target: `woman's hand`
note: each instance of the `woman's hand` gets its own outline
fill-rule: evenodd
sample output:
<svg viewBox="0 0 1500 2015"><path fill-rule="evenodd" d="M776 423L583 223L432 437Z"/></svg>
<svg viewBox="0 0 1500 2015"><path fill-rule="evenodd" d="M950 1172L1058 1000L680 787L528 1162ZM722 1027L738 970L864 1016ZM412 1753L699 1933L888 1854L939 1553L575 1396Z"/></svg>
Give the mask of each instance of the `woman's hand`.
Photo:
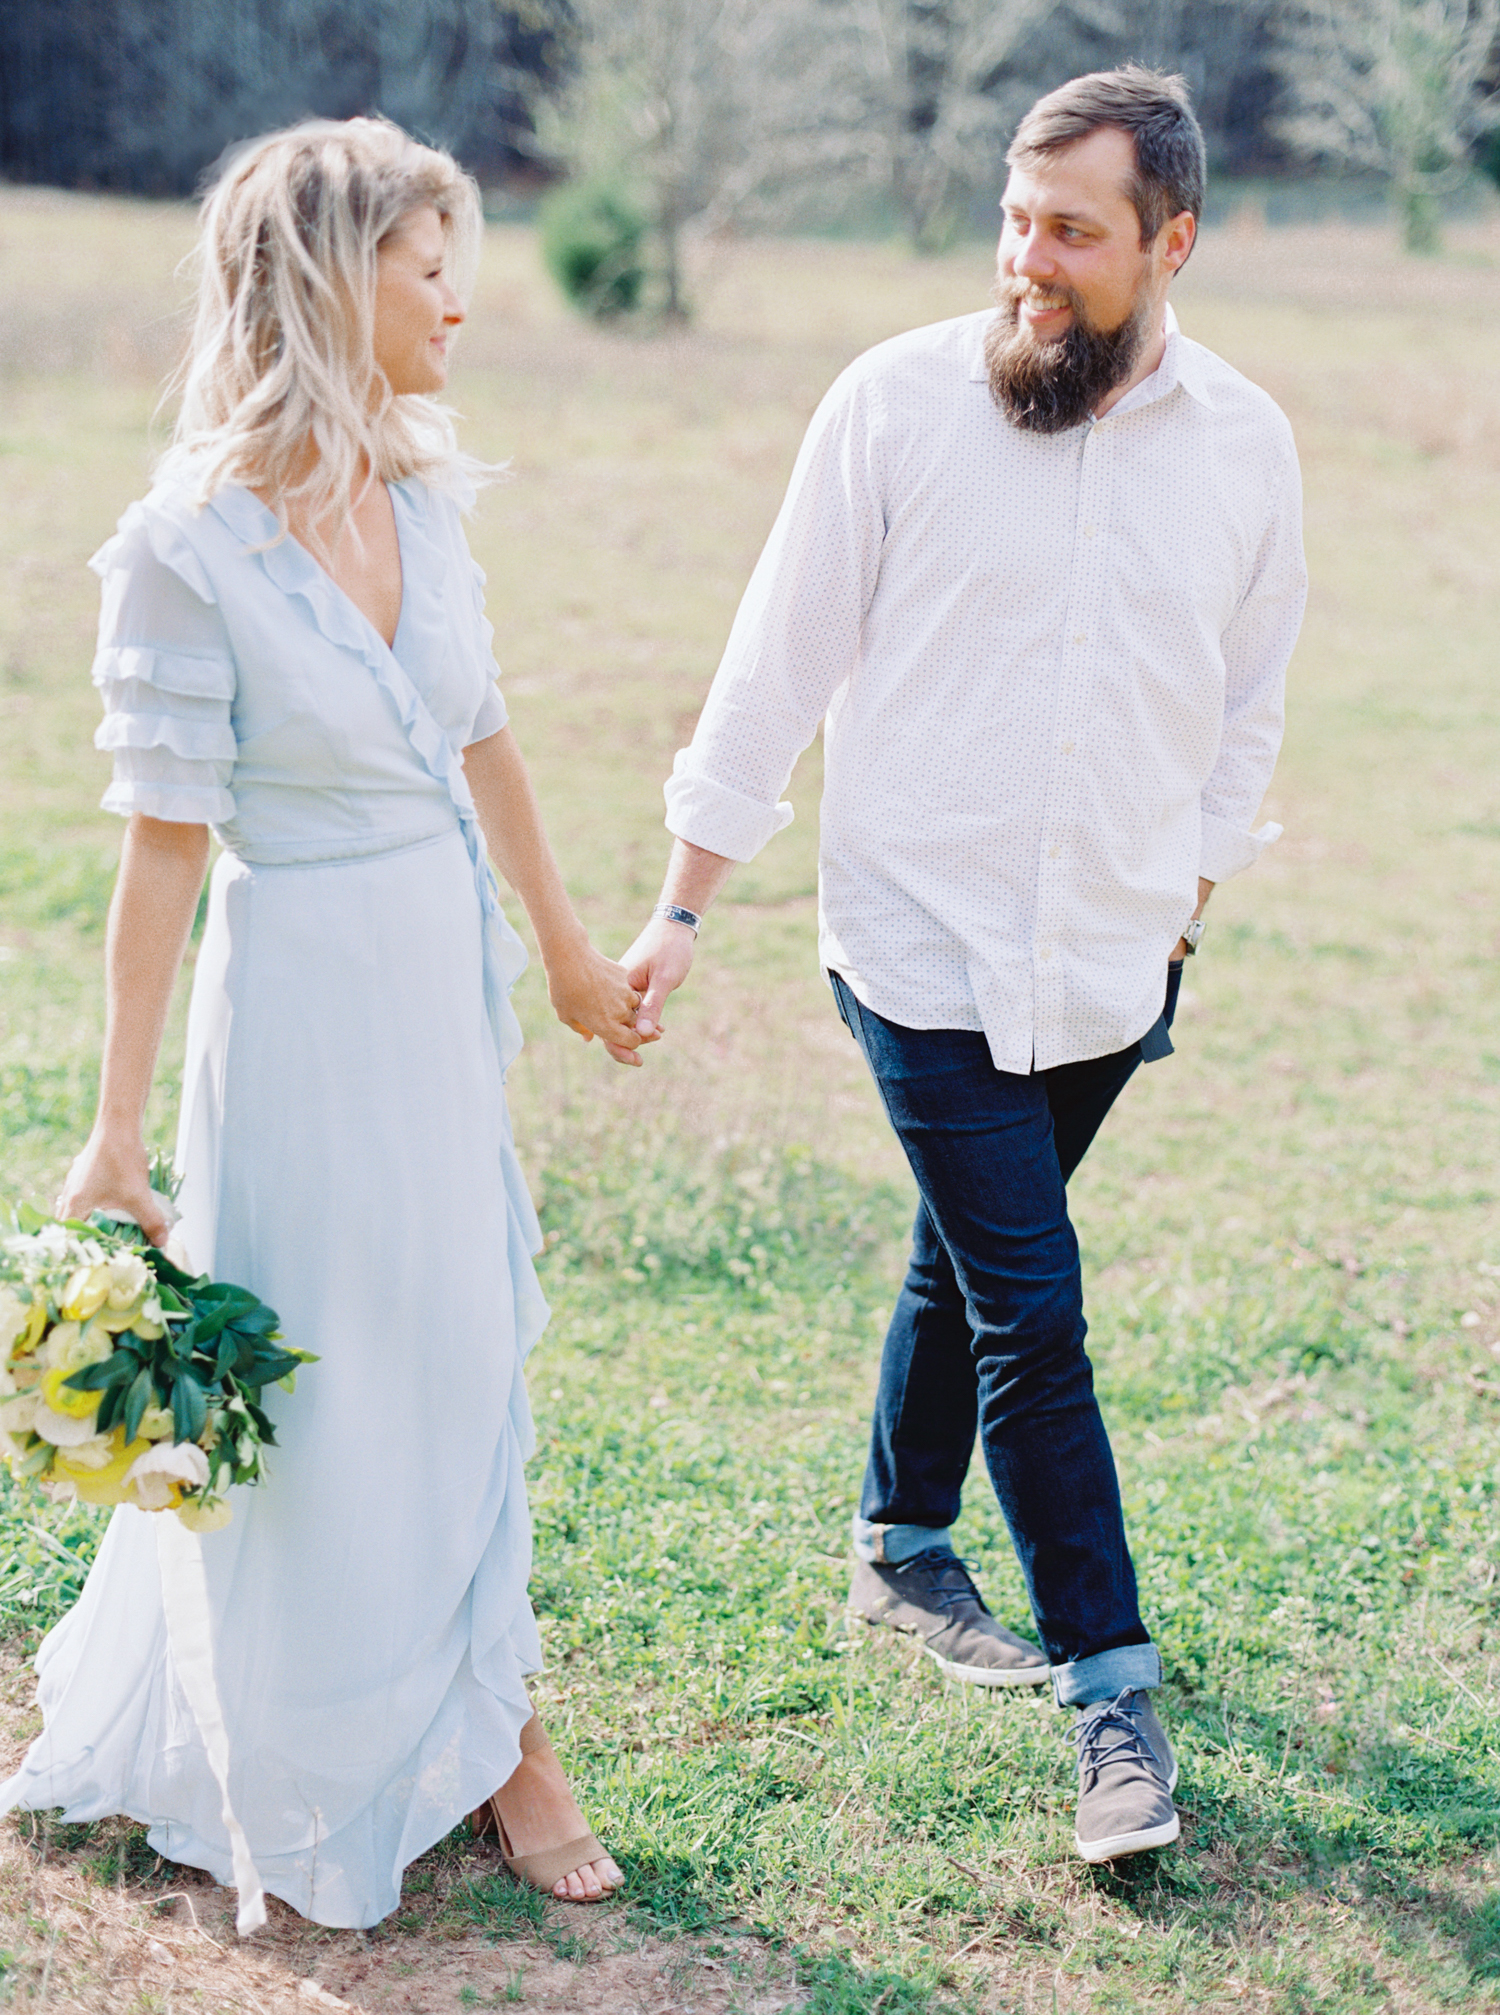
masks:
<svg viewBox="0 0 1500 2015"><path fill-rule="evenodd" d="M634 1053L644 1041L656 1039L637 1033L634 1020L641 998L626 978L623 968L597 951L581 933L565 949L551 948L543 952L550 1000L560 1020L588 1041L597 1035L613 1060L637 1068L642 1060Z"/></svg>
<svg viewBox="0 0 1500 2015"><path fill-rule="evenodd" d="M148 1153L139 1135L115 1137L97 1128L70 1168L55 1206L57 1216L82 1220L98 1209L114 1212L134 1218L152 1245L164 1246L173 1222L162 1207L162 1200L150 1187Z"/></svg>

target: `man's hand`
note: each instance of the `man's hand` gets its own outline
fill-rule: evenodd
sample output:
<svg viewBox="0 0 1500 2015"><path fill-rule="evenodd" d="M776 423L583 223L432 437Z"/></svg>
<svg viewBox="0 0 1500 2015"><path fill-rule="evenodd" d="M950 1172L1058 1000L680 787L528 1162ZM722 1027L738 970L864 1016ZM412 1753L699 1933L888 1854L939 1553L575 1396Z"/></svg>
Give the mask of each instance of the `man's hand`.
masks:
<svg viewBox="0 0 1500 2015"><path fill-rule="evenodd" d="M1201 917L1215 885L1212 881L1200 876L1198 880L1198 902L1193 914L1194 920ZM1183 960L1188 954L1186 940L1180 937L1169 956L1171 962Z"/></svg>
<svg viewBox="0 0 1500 2015"><path fill-rule="evenodd" d="M628 983L642 995L634 1026L642 1042L658 1040L663 1027L661 1013L667 997L683 983L691 967L696 946L695 932L684 924L653 917L620 961Z"/></svg>

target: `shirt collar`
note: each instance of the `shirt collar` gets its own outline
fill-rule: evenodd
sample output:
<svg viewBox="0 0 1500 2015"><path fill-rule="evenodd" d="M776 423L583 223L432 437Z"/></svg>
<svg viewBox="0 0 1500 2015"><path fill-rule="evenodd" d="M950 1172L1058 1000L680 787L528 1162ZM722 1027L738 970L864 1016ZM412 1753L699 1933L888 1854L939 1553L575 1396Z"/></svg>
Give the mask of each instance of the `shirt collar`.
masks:
<svg viewBox="0 0 1500 2015"><path fill-rule="evenodd" d="M1201 355L1196 347L1182 334L1171 302L1165 306L1164 323L1166 346L1158 369L1128 394L1111 412L1116 413L1152 403L1179 386L1206 408L1212 409L1213 401L1208 389ZM976 316L971 341L969 380L984 383L989 377L984 353L985 339L992 317Z"/></svg>

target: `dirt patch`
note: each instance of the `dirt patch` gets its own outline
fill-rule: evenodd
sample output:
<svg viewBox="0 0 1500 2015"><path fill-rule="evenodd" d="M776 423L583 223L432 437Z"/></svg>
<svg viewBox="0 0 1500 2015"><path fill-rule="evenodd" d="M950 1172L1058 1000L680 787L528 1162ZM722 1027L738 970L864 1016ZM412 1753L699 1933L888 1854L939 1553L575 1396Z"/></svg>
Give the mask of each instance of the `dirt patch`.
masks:
<svg viewBox="0 0 1500 2015"><path fill-rule="evenodd" d="M48 1815L19 1813L0 1821L0 2002L86 2015L170 2015L193 2008L215 2015L305 2015L342 2008L370 2015L456 2015L464 2009L511 2009L543 2015L777 2015L803 2005L787 1964L738 1926L704 1937L663 1937L637 1924L626 1901L588 1908L553 1904L513 1883L491 1843L445 1842L411 1868L399 1912L369 1932L324 1930L270 1898L268 1927L244 1941L233 1930L234 1897L200 1872L165 1863L147 1847L142 1829L118 1819L87 1827L59 1825ZM13 1768L36 1725L30 1668L12 1651L0 1653L0 1756Z"/></svg>

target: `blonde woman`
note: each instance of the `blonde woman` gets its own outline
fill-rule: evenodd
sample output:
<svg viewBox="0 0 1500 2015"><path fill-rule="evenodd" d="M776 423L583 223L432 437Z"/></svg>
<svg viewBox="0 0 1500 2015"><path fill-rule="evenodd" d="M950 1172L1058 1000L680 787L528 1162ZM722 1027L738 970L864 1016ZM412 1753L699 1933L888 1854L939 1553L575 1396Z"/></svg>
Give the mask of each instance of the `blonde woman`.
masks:
<svg viewBox="0 0 1500 2015"><path fill-rule="evenodd" d="M318 1361L275 1414L280 1447L269 1488L235 1494L233 1523L203 1538L236 1809L266 1888L318 1923L368 1927L396 1907L403 1869L472 1809L494 1819L516 1872L562 1899L595 1901L624 1879L585 1825L529 1700L524 1677L542 1662L527 1591L531 1537L522 1467L531 1439L522 1363L547 1319L530 1257L540 1240L508 1127L502 1078L522 1039L507 997L525 954L497 908L485 850L528 909L558 1016L634 1064L636 993L587 939L563 889L496 685L480 589L458 516L470 486L438 394L480 228L477 193L452 160L377 120L308 124L261 141L239 157L205 204L199 309L174 452L94 563L104 585L97 681L116 773L104 805L130 818L109 926L107 1031L98 1120L59 1200L67 1214L122 1207L158 1239L168 1230L148 1183L141 1122L168 1005L215 835L221 843L193 987L179 1144L183 1240L194 1265L253 1287ZM127 1507L115 1514L82 1597L38 1657L45 1727L0 1802L138 1818L161 1855L231 1879L217 1790L168 1656L152 1520Z"/></svg>

